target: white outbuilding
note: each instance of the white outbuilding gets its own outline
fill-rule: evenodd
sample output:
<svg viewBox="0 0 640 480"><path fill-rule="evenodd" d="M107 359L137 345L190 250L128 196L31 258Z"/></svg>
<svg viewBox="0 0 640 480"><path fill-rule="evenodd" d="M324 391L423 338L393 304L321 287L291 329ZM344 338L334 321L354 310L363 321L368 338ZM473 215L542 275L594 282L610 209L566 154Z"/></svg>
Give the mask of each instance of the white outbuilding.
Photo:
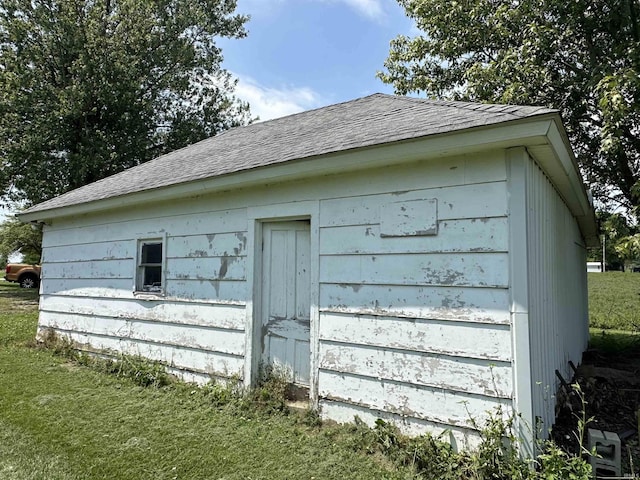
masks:
<svg viewBox="0 0 640 480"><path fill-rule="evenodd" d="M49 328L75 341L80 349L138 354L165 363L170 370L192 380L239 376L248 387L255 382L261 364L277 364L308 395L311 406L320 410L322 417L339 421L389 419L410 432L449 430L455 443L473 437L473 425L497 407L520 414L520 428L529 445L534 431L544 434L553 423L558 374L570 379L569 360L579 364L588 339L586 247L598 244L594 214L558 112L547 108L436 101L379 94L232 130L34 206L20 216L23 221L44 223L39 332Z"/></svg>

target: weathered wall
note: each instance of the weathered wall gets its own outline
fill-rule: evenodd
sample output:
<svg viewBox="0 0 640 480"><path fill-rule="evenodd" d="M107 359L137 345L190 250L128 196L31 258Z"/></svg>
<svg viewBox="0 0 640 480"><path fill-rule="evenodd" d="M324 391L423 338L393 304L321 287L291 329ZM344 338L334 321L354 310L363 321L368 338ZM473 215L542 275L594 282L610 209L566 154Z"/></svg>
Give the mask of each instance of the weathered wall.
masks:
<svg viewBox="0 0 640 480"><path fill-rule="evenodd" d="M463 432L497 405L509 405L512 392L512 362L508 286L508 232L505 153L493 152L479 155L440 159L421 163L242 190L188 200L55 222L45 232L40 328L50 326L80 342L148 356L186 370L215 375L241 374L245 349L245 309L254 298L245 273L256 252L246 247L254 230L248 221L247 210L253 207L311 201L319 211L318 298L312 299L319 311L317 351L319 371L315 377L324 416L349 422L356 414L367 420L384 415L418 430L449 428ZM133 293L137 239L165 236L167 252L166 299L152 301L137 299ZM386 205L417 200L437 200L436 235L385 236L381 229L381 212Z"/></svg>
<svg viewBox="0 0 640 480"><path fill-rule="evenodd" d="M555 419L555 395L560 385L555 373L556 368L568 382L574 376L568 361L579 364L588 342L587 278L585 269L586 249L576 221L549 180L532 159L527 164L526 178L527 184L527 204L529 312L529 325L533 414L535 419L542 422L538 427L545 438Z"/></svg>
<svg viewBox="0 0 640 480"><path fill-rule="evenodd" d="M369 420L388 412L396 414L386 417L406 424L406 428L420 430L426 426L437 431L444 427L469 428L472 418L481 423L486 411L508 402L512 393L507 261L508 235L504 158L498 153L491 157L468 158L463 173L452 165L447 169L424 169L412 175L428 183L432 175L449 185L384 194L327 199L320 204L320 360L319 391L325 416L349 421L356 414ZM380 209L382 205L417 199L438 199L438 234L430 236L384 237L380 236Z"/></svg>
<svg viewBox="0 0 640 480"><path fill-rule="evenodd" d="M206 211L184 214L183 205L112 214L60 223L46 229L44 238L40 327L50 326L84 344L142 355L165 362L173 367L208 375L225 376L237 374L243 369L246 286L244 269L246 256L246 221L244 210ZM137 298L133 295L136 267L137 239L152 238L166 234L167 277L166 299L149 301Z"/></svg>

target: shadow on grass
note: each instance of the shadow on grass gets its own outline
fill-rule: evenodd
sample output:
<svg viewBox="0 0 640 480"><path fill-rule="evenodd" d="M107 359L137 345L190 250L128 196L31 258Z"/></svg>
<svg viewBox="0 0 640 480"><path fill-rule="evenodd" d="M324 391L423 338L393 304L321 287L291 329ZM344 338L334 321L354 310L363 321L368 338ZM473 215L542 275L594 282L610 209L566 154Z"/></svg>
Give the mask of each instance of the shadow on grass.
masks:
<svg viewBox="0 0 640 480"><path fill-rule="evenodd" d="M594 329L590 330L591 339L590 337L589 347L608 355L627 355L640 356L640 331L628 331L616 330Z"/></svg>
<svg viewBox="0 0 640 480"><path fill-rule="evenodd" d="M18 284L5 281L6 280L0 280L0 302L8 300L18 301L23 304L28 304L37 305L39 300L39 289L28 289L20 288Z"/></svg>

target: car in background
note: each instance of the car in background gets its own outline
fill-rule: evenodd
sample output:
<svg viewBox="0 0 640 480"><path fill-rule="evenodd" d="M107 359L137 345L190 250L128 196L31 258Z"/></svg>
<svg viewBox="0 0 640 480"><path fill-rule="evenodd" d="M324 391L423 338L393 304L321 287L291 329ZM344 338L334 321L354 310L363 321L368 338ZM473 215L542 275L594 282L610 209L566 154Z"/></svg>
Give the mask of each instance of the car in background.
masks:
<svg viewBox="0 0 640 480"><path fill-rule="evenodd" d="M19 284L21 288L38 288L40 283L41 267L40 265L36 265L15 263L6 264L5 275L5 280Z"/></svg>

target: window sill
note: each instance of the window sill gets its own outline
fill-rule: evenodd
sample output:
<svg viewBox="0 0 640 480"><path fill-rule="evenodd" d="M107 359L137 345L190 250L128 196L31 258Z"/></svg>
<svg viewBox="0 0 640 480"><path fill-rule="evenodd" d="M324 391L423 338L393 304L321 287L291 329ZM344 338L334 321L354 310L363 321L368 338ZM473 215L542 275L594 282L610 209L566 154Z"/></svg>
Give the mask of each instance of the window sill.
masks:
<svg viewBox="0 0 640 480"><path fill-rule="evenodd" d="M138 291L134 291L133 294L136 299L148 301L160 300L164 300L166 296L164 292L152 292Z"/></svg>

